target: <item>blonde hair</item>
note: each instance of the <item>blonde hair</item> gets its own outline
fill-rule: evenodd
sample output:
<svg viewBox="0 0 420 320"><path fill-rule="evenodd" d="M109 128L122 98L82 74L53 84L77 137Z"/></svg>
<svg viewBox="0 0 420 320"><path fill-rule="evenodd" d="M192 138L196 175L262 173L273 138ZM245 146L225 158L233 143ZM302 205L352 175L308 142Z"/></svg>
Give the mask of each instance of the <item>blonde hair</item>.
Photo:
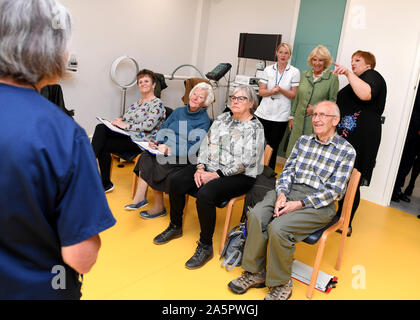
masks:
<svg viewBox="0 0 420 320"><path fill-rule="evenodd" d="M324 70L328 69L331 65L332 63L332 59L331 55L329 51L326 47L322 45L318 45L317 47L313 49L309 56L307 61L308 65L312 67L312 59L316 56L321 59L325 61L324 66L325 67Z"/></svg>
<svg viewBox="0 0 420 320"><path fill-rule="evenodd" d="M281 47L285 47L289 52L290 56L292 56L292 48L290 44L286 42L283 42L279 44L276 49L276 53Z"/></svg>

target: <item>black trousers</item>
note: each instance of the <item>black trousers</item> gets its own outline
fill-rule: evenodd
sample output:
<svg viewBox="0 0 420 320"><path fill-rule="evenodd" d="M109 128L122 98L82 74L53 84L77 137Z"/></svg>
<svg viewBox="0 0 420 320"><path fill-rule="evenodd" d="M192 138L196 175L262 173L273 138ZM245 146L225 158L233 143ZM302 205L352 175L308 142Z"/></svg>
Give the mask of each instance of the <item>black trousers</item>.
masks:
<svg viewBox="0 0 420 320"><path fill-rule="evenodd" d="M114 132L109 129L103 124L98 124L95 129L94 134L92 140L92 145L95 155L98 159L100 170L103 187L107 187L111 183L110 178L111 157L111 153L118 153L127 152L131 151L140 153L140 148L132 141L130 137Z"/></svg>
<svg viewBox="0 0 420 320"><path fill-rule="evenodd" d="M419 128L409 128L407 135L405 144L395 183L393 192L396 194L402 192L402 187L404 186L406 178L412 168L414 172L414 167L416 162L416 158L420 158L420 137L418 133Z"/></svg>
<svg viewBox="0 0 420 320"><path fill-rule="evenodd" d="M257 119L262 123L264 128L264 132L265 138L268 144L273 148L273 152L268 166L275 170L276 160L278 152L278 149L289 122L281 122L271 121L260 118Z"/></svg>
<svg viewBox="0 0 420 320"><path fill-rule="evenodd" d="M211 245L216 222L216 205L232 198L247 193L255 182L255 178L249 177L242 174L214 179L199 188L198 189L194 181L194 174L196 170L195 165L188 165L172 176L170 183L170 191L169 195L170 201L170 219L172 224L181 227L183 211L185 206L185 194L196 193L196 206L201 230L200 235L200 243Z"/></svg>

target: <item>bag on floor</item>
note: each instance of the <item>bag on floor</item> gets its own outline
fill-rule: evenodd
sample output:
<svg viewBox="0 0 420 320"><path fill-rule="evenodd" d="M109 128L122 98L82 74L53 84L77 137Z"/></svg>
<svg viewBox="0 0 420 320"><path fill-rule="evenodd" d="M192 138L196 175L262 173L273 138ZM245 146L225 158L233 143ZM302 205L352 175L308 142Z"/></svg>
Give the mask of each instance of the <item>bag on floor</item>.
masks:
<svg viewBox="0 0 420 320"><path fill-rule="evenodd" d="M247 212L249 209L254 207L258 202L262 201L268 191L275 189L276 179L276 175L275 171L271 168L266 165L262 173L256 177L256 180L253 186L247 193L245 198L243 210L241 220L241 222L245 221Z"/></svg>
<svg viewBox="0 0 420 320"><path fill-rule="evenodd" d="M228 234L226 242L221 254L220 259L225 258L222 262L221 266L225 268L229 271L235 267L241 265L243 253L244 248L247 234L246 227L246 222L242 222L231 230Z"/></svg>

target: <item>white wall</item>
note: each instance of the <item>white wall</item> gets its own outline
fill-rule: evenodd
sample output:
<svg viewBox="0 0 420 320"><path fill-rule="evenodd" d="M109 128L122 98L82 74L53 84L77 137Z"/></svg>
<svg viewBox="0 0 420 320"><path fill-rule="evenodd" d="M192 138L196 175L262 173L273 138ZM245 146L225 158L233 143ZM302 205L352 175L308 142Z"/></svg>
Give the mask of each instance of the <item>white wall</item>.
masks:
<svg viewBox="0 0 420 320"><path fill-rule="evenodd" d="M416 0L384 1L379 0L348 0L345 23L343 27L342 37L339 48L338 63L343 64L349 67L352 53L359 49L370 51L376 56L377 64L375 69L382 74L386 81L388 90L386 105L384 113L386 120L382 128L382 138L370 187L361 189L363 198L382 205L388 206L398 168L413 101L415 81L419 73L419 60L418 43L420 32L420 20L418 16L420 9L420 2ZM344 77L340 77L340 83L343 87L346 83Z"/></svg>
<svg viewBox="0 0 420 320"><path fill-rule="evenodd" d="M297 19L297 13L299 0L266 0L263 4L249 0L156 0L152 1L140 0L103 1L95 0L60 0L64 5L68 7L73 17L73 33L71 52L76 53L79 64L79 72L61 81L67 108L75 108L75 118L85 129L89 135L93 134L94 128L97 123L95 119L98 115L110 119L120 115L121 91L110 79L110 68L113 61L124 54L135 58L141 68L147 68L163 74L171 74L174 69L183 64L195 64L204 75L222 61L232 63L232 79L236 71L239 32L262 33L282 33L284 41L289 41L294 31L293 19ZM183 80L166 81L169 87L162 92L162 99L166 105L175 108L182 105L181 97L184 93ZM133 76L130 72L131 63L121 65L118 69L121 79L131 80ZM130 104L141 96L135 86L127 90L126 106ZM225 97L225 87L216 91L216 116ZM177 71L176 75L199 76L192 68L185 67ZM256 61L247 63L254 72ZM220 85L227 84L221 80Z"/></svg>
<svg viewBox="0 0 420 320"><path fill-rule="evenodd" d="M240 33L255 33L282 34L282 41L290 41L294 32L296 13L299 7L295 5L300 1L292 0L266 0L262 1L248 0L208 0L211 4L208 10L208 23L207 30L203 30L205 39L205 45L202 45L202 58L199 62L200 68L206 72L212 70L218 63L232 63L231 80L233 80L236 73L238 62L237 56ZM248 59L243 59L240 66L239 74L255 75L255 65L257 60ZM219 102L223 101L226 91L224 89L218 91ZM220 80L220 84L226 84L224 80Z"/></svg>
<svg viewBox="0 0 420 320"><path fill-rule="evenodd" d="M111 63L115 58L126 54L135 58L142 67L149 68L157 72L168 74L181 64L194 64L205 74L219 63L228 62L232 64L232 79L236 71L239 33L282 33L284 41L293 43L300 0L266 0L262 1L246 0L157 0L151 1L139 0L103 1L61 0L72 12L74 20L74 31L72 51L78 53L80 72L75 77L62 81L67 107L76 109L76 119L91 135L96 124L95 116L99 115L109 118L119 116L121 92L112 82L109 75ZM362 198L384 205L388 205L402 150L413 101L415 80L419 73L420 54L418 50L420 23L418 17L420 2L416 0L401 0L396 2L377 0L348 0L346 12L338 54L338 62L350 66L350 55L358 49L373 51L377 58L377 69L387 81L388 93L385 111L386 121L383 127L382 140L370 188L362 188ZM167 105L174 108L181 106L180 98L184 92L183 81L168 81L169 88L163 91L162 98ZM139 97L137 89L133 88L128 92L127 105ZM239 71L247 73L253 70L255 61L251 61ZM187 68L182 68L176 75L198 75ZM217 93L219 104L225 97L225 88L221 88ZM340 84L344 86L346 81L341 77Z"/></svg>
<svg viewBox="0 0 420 320"><path fill-rule="evenodd" d="M123 55L128 55L136 59L141 68L148 68L158 73L169 74L177 67L182 64L190 63L194 44L194 27L196 15L197 0L122 0L118 1L106 0L63 0L61 1L70 11L73 18L73 34L71 46L71 51L77 54L79 65L79 72L70 78L61 81L66 105L69 109L74 108L76 121L91 135L97 122L94 118L98 115L110 119L119 116L121 101L121 91L112 81L110 77L110 68L113 61ZM181 80L168 81L169 87L162 92L162 98L167 106L174 107L182 106L181 97L184 93L184 86ZM133 102L141 96L136 87L131 87L127 93L127 105ZM176 75L190 74L189 68L179 70Z"/></svg>

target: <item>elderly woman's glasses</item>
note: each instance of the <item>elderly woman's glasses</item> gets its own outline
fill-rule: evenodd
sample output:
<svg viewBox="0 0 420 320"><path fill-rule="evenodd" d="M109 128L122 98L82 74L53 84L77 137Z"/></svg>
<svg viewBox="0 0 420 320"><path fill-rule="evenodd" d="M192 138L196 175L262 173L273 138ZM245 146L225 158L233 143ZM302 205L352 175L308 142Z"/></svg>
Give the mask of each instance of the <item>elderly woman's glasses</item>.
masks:
<svg viewBox="0 0 420 320"><path fill-rule="evenodd" d="M247 100L248 98L244 96L231 96L229 97L232 102L238 101L239 102L243 102Z"/></svg>
<svg viewBox="0 0 420 320"><path fill-rule="evenodd" d="M313 119L319 118L320 120L324 120L328 117L335 117L338 115L333 115L321 113L313 113L312 116Z"/></svg>

